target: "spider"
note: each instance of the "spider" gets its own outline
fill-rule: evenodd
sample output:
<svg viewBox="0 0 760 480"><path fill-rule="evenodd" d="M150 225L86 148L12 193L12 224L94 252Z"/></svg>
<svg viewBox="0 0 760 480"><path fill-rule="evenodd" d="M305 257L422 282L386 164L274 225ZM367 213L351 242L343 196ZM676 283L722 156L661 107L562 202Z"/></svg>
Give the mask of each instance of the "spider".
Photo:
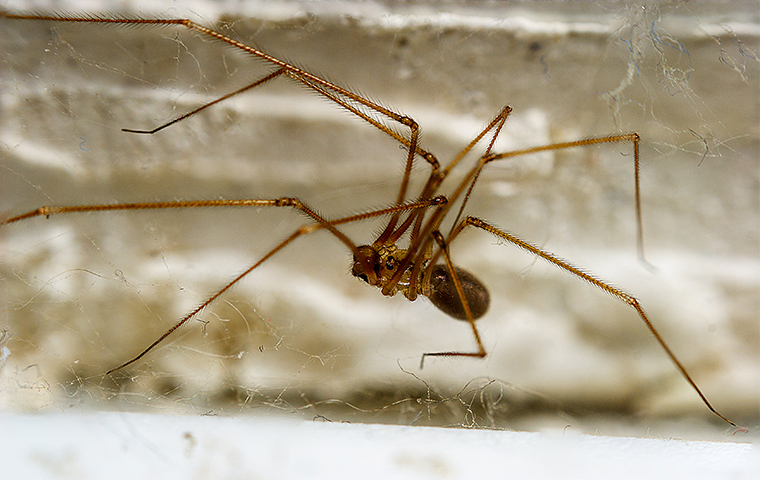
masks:
<svg viewBox="0 0 760 480"><path fill-rule="evenodd" d="M240 281L299 238L324 229L351 253L351 275L388 296L401 295L411 301L424 296L449 317L468 323L475 341L475 349L428 352L421 354L420 369L427 357L486 357L487 353L475 322L489 310L490 296L486 287L474 274L455 265L449 247L466 230L476 230L491 235L500 241L514 245L609 294L635 311L677 368L711 412L732 425L736 425L714 409L649 319L637 298L543 249L466 212L466 207L482 173L490 164L523 155L610 143L630 143L633 151L638 254L644 262L641 220L639 137L638 133L619 133L502 152L495 151L495 143L512 110L509 106L503 107L489 124L450 160L442 162L420 143L420 125L412 118L329 81L306 70L188 19L113 18L96 16L56 16L19 14L0 11L0 16L10 19L93 23L115 25L181 27L239 50L268 64L270 72L240 88L151 129L122 129L129 134L153 135L218 103L281 79L288 80L308 89L396 141L405 152L404 171L393 205L338 218L325 217L297 197L174 201L60 206L44 206L0 221L2 227L35 218L70 213L157 209L194 209L214 207L246 207L296 210L308 220L238 275L217 290L131 359L107 371L106 375L134 364ZM364 220L386 218L386 224L371 244L357 245L342 230L343 226ZM416 161L427 167L427 179L418 192L410 192L410 178ZM467 169L462 161L482 143L487 146L477 154L477 161ZM448 181L457 167L466 171L460 180ZM438 192L445 184L451 192L444 196ZM452 227L446 232L442 226L445 219Z"/></svg>

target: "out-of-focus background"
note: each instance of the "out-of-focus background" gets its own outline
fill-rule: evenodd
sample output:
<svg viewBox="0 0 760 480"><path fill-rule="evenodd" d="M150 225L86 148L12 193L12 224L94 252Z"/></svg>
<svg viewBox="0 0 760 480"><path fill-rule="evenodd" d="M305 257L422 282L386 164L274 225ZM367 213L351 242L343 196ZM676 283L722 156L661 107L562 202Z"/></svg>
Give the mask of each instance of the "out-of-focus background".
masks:
<svg viewBox="0 0 760 480"><path fill-rule="evenodd" d="M138 363L107 378L103 372L129 359L304 223L297 213L275 210L216 209L201 211L128 212L56 216L3 226L0 405L8 410L146 410L156 412L283 415L339 421L490 427L529 430L567 426L585 432L720 438L726 426L709 413L632 310L587 284L481 232L469 231L454 242L452 257L487 283L494 303L478 325L489 356L484 360L436 358L418 368L422 352L473 349L470 326L446 317L425 299L388 298L350 276L350 252L324 231L295 241ZM485 171L466 210L554 253L638 297L655 325L717 409L741 425L757 426L760 391L760 251L758 11L752 2L633 6L551 3L448 3L434 7L414 2L278 2L110 3L102 10L74 3L4 2L3 9L150 17L188 17L411 116L422 125L422 144L446 164L507 104L514 108L496 147L505 150L619 132L640 133L644 243L651 270L636 258L632 147L625 143L508 160ZM298 197L330 219L392 204L403 172L404 150L370 126L285 78L226 102L150 137L120 132L120 128L151 128L263 76L268 66L228 46L174 27L130 27L0 19L1 211L9 217L41 206L184 199ZM357 243L370 243L383 223L368 221L343 228ZM419 162L413 185L425 180L429 168Z"/></svg>

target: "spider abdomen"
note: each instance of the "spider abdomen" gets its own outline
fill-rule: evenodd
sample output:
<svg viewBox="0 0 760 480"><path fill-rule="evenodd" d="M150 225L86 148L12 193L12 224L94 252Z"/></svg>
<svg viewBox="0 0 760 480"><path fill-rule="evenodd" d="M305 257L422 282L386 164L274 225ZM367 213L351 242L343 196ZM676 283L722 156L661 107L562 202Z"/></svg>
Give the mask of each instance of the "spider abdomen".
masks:
<svg viewBox="0 0 760 480"><path fill-rule="evenodd" d="M447 266L443 264L438 264L433 267L430 283L431 293L427 296L435 306L448 315L459 320L467 320L465 309L459 296L453 279ZM473 319L478 319L486 313L490 304L490 296L486 287L472 274L458 267L454 267L455 272L462 286L464 297L470 309Z"/></svg>

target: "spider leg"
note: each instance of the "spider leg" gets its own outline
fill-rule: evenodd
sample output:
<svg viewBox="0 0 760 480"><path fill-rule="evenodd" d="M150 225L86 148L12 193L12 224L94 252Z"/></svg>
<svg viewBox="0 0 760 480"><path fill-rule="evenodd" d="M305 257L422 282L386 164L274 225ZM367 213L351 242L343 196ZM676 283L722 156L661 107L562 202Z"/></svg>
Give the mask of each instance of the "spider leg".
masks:
<svg viewBox="0 0 760 480"><path fill-rule="evenodd" d="M487 354L475 323L475 319L473 315L472 309L466 297L461 280L453 263L449 254L448 244L444 239L440 232L434 231L433 236L443 254L447 268L455 286L456 292L463 308L466 319L471 327L478 348L478 352L468 352L452 351L423 353L420 363L420 368L423 368L425 358L430 356L467 357L484 358ZM431 264L428 268L431 272L435 265Z"/></svg>
<svg viewBox="0 0 760 480"><path fill-rule="evenodd" d="M738 426L720 413L712 406L683 365L670 348L652 323L642 307L638 299L618 288L600 279L589 273L583 271L555 255L477 218L468 216L457 226L448 239L449 243L467 227L472 226L483 230L528 252L585 281L611 295L634 309L673 363L710 411L734 427ZM443 255L447 256L445 250Z"/></svg>

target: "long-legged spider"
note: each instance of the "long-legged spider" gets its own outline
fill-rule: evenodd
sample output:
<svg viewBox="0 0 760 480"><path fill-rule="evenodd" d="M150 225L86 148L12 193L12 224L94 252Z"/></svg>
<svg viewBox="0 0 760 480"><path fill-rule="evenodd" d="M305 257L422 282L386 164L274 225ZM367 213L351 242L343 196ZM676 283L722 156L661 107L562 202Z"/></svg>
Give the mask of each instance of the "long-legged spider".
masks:
<svg viewBox="0 0 760 480"><path fill-rule="evenodd" d="M599 288L634 309L669 357L709 410L731 425L736 425L714 409L681 363L652 324L636 298L545 250L475 217L466 215L465 208L484 168L490 163L528 154L601 144L627 142L633 146L636 221L639 255L643 258L640 188L639 136L635 133L615 134L503 152L494 152L495 142L512 110L506 105L490 123L451 160L443 164L420 144L420 129L415 120L300 68L187 19L144 19L29 15L0 12L7 19L134 25L180 26L238 49L269 64L272 71L245 86L150 130L122 129L133 134L154 134L217 103L285 77L313 91L393 139L406 150L406 161L401 183L392 206L334 219L322 216L298 198L178 201L60 206L46 206L5 219L0 225L7 225L40 216L49 217L56 214L102 211L216 207L286 207L300 212L309 220L181 319L133 358L107 371L107 375L133 364L253 271L298 238L324 229L350 250L353 256L352 275L377 288L387 297L401 293L411 302L419 296L428 297L434 305L451 317L467 322L475 339L476 348L471 351L443 351L422 353L420 365L430 356L484 358L487 353L475 322L488 311L489 294L485 286L471 273L455 266L448 247L466 229L485 231L501 241L512 244ZM341 230L341 226L372 218L388 218L387 223L372 244L357 245ZM451 189L448 195L440 195L439 191L452 172L482 141L486 146L475 163ZM418 159L425 162L429 171L426 181L417 195L410 194L410 179L414 163ZM451 229L442 232L442 223L453 216Z"/></svg>

